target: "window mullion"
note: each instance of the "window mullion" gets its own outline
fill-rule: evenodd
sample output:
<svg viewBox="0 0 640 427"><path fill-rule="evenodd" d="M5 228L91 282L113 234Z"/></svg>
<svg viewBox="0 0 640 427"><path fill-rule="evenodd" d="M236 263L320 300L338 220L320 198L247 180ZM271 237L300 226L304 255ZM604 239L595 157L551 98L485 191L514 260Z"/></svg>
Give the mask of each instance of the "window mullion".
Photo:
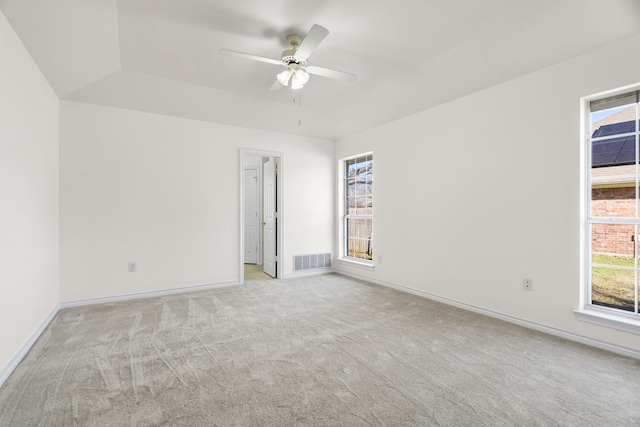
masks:
<svg viewBox="0 0 640 427"><path fill-rule="evenodd" d="M624 217L588 217L587 220L589 224L614 224L629 225L633 225L640 224L640 218Z"/></svg>

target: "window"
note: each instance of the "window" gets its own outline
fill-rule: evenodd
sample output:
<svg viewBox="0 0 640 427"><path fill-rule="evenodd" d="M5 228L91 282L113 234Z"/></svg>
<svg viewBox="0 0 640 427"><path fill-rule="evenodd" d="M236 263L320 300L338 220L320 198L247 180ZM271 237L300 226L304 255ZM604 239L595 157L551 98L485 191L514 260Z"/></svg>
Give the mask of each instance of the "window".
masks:
<svg viewBox="0 0 640 427"><path fill-rule="evenodd" d="M625 319L635 325L640 325L638 301L639 275L640 270L638 237L640 233L639 148L640 91L628 91L620 94L587 101L587 128L585 132L585 175L586 180L584 246L584 309L604 313L611 318Z"/></svg>
<svg viewBox="0 0 640 427"><path fill-rule="evenodd" d="M342 234L343 245L342 250L343 258L359 261L372 262L373 258L373 157L371 153L343 160L343 197Z"/></svg>

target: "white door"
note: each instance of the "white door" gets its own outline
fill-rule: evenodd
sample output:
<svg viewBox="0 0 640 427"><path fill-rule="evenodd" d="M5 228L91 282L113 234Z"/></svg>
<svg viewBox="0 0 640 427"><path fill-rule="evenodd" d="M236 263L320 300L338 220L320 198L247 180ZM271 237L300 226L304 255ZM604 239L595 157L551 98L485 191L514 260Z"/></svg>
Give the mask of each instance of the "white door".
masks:
<svg viewBox="0 0 640 427"><path fill-rule="evenodd" d="M272 277L276 277L276 230L277 224L276 201L276 179L277 167L275 158L271 158L264 164L263 191L263 224L264 228L263 239L264 244L263 249L263 271Z"/></svg>
<svg viewBox="0 0 640 427"><path fill-rule="evenodd" d="M244 170L244 220L245 228L244 232L245 244L244 262L248 264L258 264L259 226L259 207L258 168L249 168Z"/></svg>

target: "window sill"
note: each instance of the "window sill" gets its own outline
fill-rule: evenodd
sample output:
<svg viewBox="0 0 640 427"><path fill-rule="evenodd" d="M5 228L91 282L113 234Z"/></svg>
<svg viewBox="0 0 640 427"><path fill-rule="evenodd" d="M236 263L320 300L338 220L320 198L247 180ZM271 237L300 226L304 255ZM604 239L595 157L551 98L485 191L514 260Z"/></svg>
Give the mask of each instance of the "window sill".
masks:
<svg viewBox="0 0 640 427"><path fill-rule="evenodd" d="M628 317L624 314L616 314L603 311L596 308L586 308L579 310L574 310L577 319L582 321L623 331L640 335L640 318L636 318Z"/></svg>
<svg viewBox="0 0 640 427"><path fill-rule="evenodd" d="M354 260L346 258L340 258L335 260L335 261L337 265L341 265L341 264L345 266L355 267L366 270L370 271L374 271L374 267L373 263L369 263L361 261Z"/></svg>

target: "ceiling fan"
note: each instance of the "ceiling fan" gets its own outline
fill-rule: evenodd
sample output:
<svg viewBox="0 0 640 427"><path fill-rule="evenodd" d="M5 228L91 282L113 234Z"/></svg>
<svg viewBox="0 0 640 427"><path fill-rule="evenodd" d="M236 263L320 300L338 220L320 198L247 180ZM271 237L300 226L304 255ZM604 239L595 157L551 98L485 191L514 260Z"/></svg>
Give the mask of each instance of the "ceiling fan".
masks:
<svg viewBox="0 0 640 427"><path fill-rule="evenodd" d="M294 90L300 89L309 81L309 74L335 79L353 81L358 77L354 74L316 66L307 65L308 58L329 33L327 29L319 25L314 24L304 39L299 34L291 34L287 36L287 40L291 48L282 52L280 60L224 49L219 50L221 54L257 61L263 62L275 65L284 66L285 70L277 74L277 80L271 88L272 91L280 90L291 83L290 87Z"/></svg>

